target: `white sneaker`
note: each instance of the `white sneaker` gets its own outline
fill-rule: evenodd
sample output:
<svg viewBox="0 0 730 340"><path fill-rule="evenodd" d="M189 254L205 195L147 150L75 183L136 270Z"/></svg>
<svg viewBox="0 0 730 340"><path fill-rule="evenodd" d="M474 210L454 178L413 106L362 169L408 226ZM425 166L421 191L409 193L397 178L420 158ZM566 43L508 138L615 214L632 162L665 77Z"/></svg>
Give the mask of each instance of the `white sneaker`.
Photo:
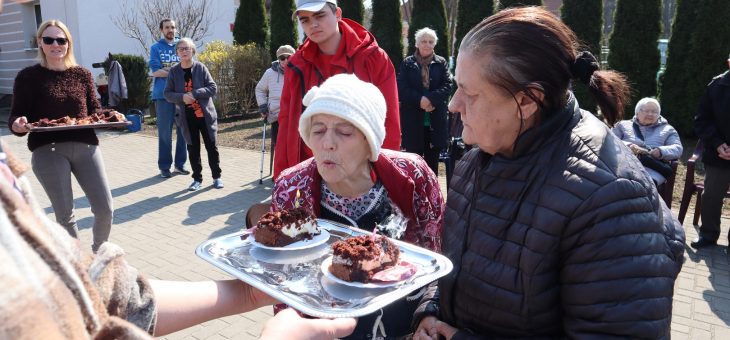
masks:
<svg viewBox="0 0 730 340"><path fill-rule="evenodd" d="M191 191L196 191L200 189L202 184L202 183L197 181L193 181L191 185L189 186L188 190Z"/></svg>
<svg viewBox="0 0 730 340"><path fill-rule="evenodd" d="M218 179L214 179L213 183L213 187L217 189L221 189L224 188L224 185L221 179L219 177Z"/></svg>

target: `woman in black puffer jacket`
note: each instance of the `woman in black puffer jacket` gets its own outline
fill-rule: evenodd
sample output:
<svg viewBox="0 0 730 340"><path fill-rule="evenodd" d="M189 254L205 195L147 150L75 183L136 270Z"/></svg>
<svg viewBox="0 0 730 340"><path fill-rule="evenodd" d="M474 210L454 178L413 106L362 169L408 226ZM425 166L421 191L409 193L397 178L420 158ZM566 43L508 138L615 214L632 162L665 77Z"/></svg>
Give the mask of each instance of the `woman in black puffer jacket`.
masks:
<svg viewBox="0 0 730 340"><path fill-rule="evenodd" d="M609 125L620 119L629 91L624 78L615 71L601 71L595 58L588 52L577 53L575 34L549 12L533 6L502 11L478 24L462 39L455 78L459 87L448 108L462 115L465 142L477 145L457 165L448 195L441 250L454 262L454 270L429 291L414 319L415 340L443 335L448 339L475 339L508 337L585 338L669 338L673 288L683 260L684 232L658 195L653 184L629 149L601 121L580 108L568 88L572 78L588 83Z"/></svg>

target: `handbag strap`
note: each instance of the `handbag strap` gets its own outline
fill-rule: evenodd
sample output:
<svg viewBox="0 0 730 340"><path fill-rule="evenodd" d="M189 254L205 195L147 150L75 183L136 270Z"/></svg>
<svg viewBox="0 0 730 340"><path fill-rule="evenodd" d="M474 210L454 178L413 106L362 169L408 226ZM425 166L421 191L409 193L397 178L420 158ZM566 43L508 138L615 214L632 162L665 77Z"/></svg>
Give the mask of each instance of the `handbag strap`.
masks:
<svg viewBox="0 0 730 340"><path fill-rule="evenodd" d="M645 140L643 134L640 129L637 123L635 122L634 121L632 125L635 133L638 138L643 141Z"/></svg>

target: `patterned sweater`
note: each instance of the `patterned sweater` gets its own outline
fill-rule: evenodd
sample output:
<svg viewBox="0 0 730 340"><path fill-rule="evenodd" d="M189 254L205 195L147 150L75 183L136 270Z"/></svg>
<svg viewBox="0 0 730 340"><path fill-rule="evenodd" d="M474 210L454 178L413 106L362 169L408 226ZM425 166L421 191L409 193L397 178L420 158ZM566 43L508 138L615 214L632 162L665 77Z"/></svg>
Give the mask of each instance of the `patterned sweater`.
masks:
<svg viewBox="0 0 730 340"><path fill-rule="evenodd" d="M8 155L8 162L0 161L0 264L0 339L151 339L156 320L156 306L152 290L147 280L125 262L122 248L108 242L103 244L96 255L81 250L78 240L72 238L64 229L49 219L34 199L27 179L20 174L26 170Z"/></svg>
<svg viewBox="0 0 730 340"><path fill-rule="evenodd" d="M435 175L428 167L423 159L414 154L382 149L379 158L374 164L374 170L380 180L387 191L390 199L404 214L408 220L404 240L413 244L439 252L441 248L441 231L443 224L444 203L439 184ZM296 190L300 190L300 204L311 211L317 216L321 216L321 177L318 172L314 157L303 162L282 172L276 181L272 196L272 210L291 209L295 204Z"/></svg>

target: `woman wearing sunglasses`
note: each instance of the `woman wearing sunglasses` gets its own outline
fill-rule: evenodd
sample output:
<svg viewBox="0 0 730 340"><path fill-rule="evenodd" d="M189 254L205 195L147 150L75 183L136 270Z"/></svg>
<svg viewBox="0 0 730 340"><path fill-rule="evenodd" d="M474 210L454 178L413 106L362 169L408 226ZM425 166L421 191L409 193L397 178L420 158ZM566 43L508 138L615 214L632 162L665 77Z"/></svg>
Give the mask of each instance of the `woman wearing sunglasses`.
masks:
<svg viewBox="0 0 730 340"><path fill-rule="evenodd" d="M77 237L78 230L73 210L74 206L71 177L72 173L87 197L94 217L92 250L96 251L109 237L113 215L112 196L108 185L98 139L93 128L84 129L38 132L31 132L28 136L28 146L32 153L32 170L50 199L57 220L73 237ZM41 24L36 34L39 63L21 70L15 79L9 125L12 132L18 136L23 136L29 132L27 125L45 118L57 119L67 116L78 119L99 112L101 107L96 97L92 73L77 64L73 52L73 39L66 25L57 20L48 20Z"/></svg>

